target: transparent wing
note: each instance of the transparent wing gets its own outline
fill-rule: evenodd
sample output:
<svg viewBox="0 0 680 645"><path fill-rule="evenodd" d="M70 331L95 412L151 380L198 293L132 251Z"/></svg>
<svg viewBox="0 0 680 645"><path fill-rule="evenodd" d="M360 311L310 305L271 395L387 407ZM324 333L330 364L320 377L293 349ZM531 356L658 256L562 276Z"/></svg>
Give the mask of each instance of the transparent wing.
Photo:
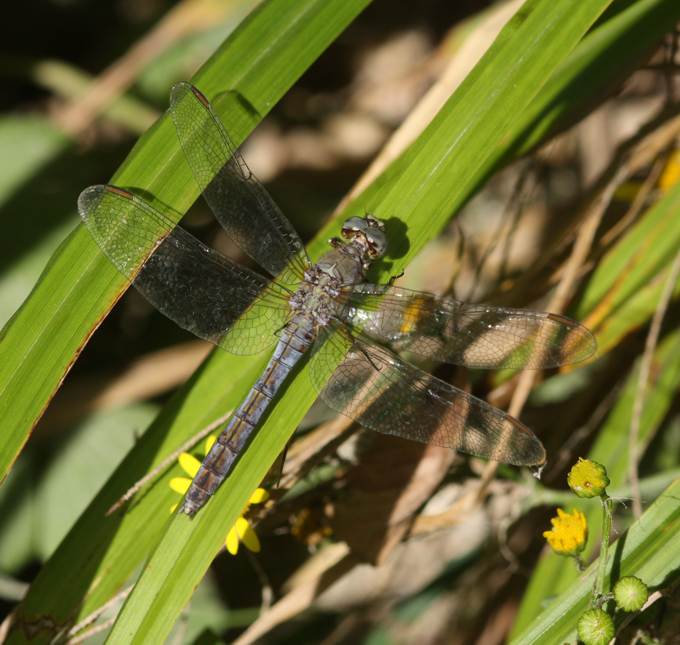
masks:
<svg viewBox="0 0 680 645"><path fill-rule="evenodd" d="M317 339L310 362L311 378L321 397L329 406L372 430L424 443L438 445L485 458L516 465L539 465L545 461L545 449L535 435L520 422L483 401L403 361L390 351L351 337L347 331L339 326Z"/></svg>
<svg viewBox="0 0 680 645"><path fill-rule="evenodd" d="M173 87L169 109L182 149L206 200L220 223L240 248L256 261L282 284L289 285L297 283L309 262L302 243L297 234L265 189L251 172L206 98L194 87L187 83L179 83Z"/></svg>
<svg viewBox="0 0 680 645"><path fill-rule="evenodd" d="M287 294L285 290L255 273L233 263L202 243L144 200L124 190L111 186L91 186L82 192L78 201L79 212L90 233L109 259L156 308L183 328L236 354L256 353L274 344L277 339L273 334L285 323L288 313Z"/></svg>
<svg viewBox="0 0 680 645"><path fill-rule="evenodd" d="M389 346L396 351L407 350L421 356L474 368L547 368L583 361L595 352L596 342L590 331L578 322L557 314L463 303L447 297L395 287L369 284L361 284L346 290L340 296L342 320L359 329L369 337Z"/></svg>

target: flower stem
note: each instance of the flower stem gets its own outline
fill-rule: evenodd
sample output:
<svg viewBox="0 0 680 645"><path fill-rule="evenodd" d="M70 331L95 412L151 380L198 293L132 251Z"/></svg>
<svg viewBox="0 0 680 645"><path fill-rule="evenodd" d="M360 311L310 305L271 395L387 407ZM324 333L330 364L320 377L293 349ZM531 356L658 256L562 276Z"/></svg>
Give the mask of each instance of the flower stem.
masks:
<svg viewBox="0 0 680 645"><path fill-rule="evenodd" d="M601 548L595 584L594 584L592 603L593 607L599 606L600 602L604 595L604 587L606 571L606 565L608 553L612 523L612 502L610 497L604 492L600 497L603 511L602 518L602 535Z"/></svg>
<svg viewBox="0 0 680 645"><path fill-rule="evenodd" d="M572 557L579 572L583 572L587 568L585 563L578 553L572 556Z"/></svg>

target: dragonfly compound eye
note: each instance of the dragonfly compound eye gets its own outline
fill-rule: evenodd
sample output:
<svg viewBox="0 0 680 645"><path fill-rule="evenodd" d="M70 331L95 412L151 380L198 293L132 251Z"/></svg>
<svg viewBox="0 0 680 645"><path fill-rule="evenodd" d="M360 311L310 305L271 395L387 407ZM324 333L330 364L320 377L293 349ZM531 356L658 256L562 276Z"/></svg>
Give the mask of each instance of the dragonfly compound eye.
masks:
<svg viewBox="0 0 680 645"><path fill-rule="evenodd" d="M343 238L348 239L355 237L358 232L363 232L366 227L366 223L364 219L359 217L352 217L347 220L344 223L341 230L341 234Z"/></svg>
<svg viewBox="0 0 680 645"><path fill-rule="evenodd" d="M383 231L379 229L370 229L364 232L368 243L369 255L373 258L379 258L383 256L387 249L387 242L386 237Z"/></svg>

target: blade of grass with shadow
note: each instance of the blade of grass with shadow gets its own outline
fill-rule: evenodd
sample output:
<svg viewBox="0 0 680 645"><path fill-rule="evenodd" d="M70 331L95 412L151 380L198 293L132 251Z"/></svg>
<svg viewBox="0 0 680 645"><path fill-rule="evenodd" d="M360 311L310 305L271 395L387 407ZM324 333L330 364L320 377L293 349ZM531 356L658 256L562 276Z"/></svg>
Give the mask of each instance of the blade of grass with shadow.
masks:
<svg viewBox="0 0 680 645"><path fill-rule="evenodd" d="M543 89L540 99L528 106L525 118L527 127L517 132L514 154L518 156L527 153L542 143L548 137L567 129L589 113L616 91L632 72L647 62L659 45L663 37L680 18L680 4L671 0L644 0L632 2L629 0L613 4L595 27L586 36L570 57L557 68Z"/></svg>
<svg viewBox="0 0 680 645"><path fill-rule="evenodd" d="M551 73L541 90L509 126L501 143L488 150L489 156L484 156L487 167L487 173L477 173L478 186L502 165L531 151L551 137L576 123L620 87L621 82L648 59L670 29L680 18L680 4L672 0L640 0L615 13L607 20L600 23L588 33L573 51ZM389 166L382 175L352 203L355 212L370 211L371 206L379 197L383 187L394 182L396 176L404 171L401 161L402 157ZM325 241L326 230L317 239L315 248L321 248ZM407 261L396 262L395 267L403 268Z"/></svg>

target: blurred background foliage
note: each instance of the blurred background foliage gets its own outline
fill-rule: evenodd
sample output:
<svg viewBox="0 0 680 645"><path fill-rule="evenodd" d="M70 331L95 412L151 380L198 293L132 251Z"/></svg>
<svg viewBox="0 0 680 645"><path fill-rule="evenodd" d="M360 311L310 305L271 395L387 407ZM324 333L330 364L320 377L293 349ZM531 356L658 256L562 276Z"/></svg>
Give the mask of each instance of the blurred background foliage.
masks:
<svg viewBox="0 0 680 645"><path fill-rule="evenodd" d="M678 296L680 292L680 176L677 47L674 19L652 33L642 10L630 32L651 43L607 82L572 89L552 104L556 114L577 95L580 103L558 135L527 133L524 154L492 176L444 231L417 255L400 283L469 300L564 311L584 322L598 335L600 357L580 369L526 376L439 369L438 375L516 413L543 438L551 458L541 483L503 466L494 481L480 461L365 433L313 407L288 451L278 494L253 516L262 545L260 554L219 555L174 629L172 642L252 642L402 642L499 643L521 634L578 576L570 563L546 552L541 535L556 504L575 504L563 495L564 474L579 455L589 455L606 465L619 496L633 501L618 508L615 529L620 536L679 474L680 462ZM136 140L165 109L171 84L191 77L258 2L243 0L119 0L115 2L47 0L17 4L0 52L4 90L0 96L0 206L5 233L0 238L0 323L9 323L57 249L78 222L74 201L83 186L108 180ZM310 240L353 186L371 176L426 125L438 92L448 97L522 3L422 1L414 5L377 0L362 12L280 101L244 145L244 156L306 241ZM211 347L188 337L132 291L125 294L91 339L48 407L0 490L0 608L9 615L72 526L173 393L203 362ZM673 634L662 609L678 604L677 570L664 570L655 607L641 621L652 633ZM186 221L218 249L238 253L198 202ZM58 634L47 606L35 629L44 638ZM615 2L596 28L629 10L634 3ZM96 618L106 628L122 602L122 595ZM597 554L597 521L592 520L590 555ZM556 631L534 642L562 642ZM617 70L611 51L602 66Z"/></svg>

